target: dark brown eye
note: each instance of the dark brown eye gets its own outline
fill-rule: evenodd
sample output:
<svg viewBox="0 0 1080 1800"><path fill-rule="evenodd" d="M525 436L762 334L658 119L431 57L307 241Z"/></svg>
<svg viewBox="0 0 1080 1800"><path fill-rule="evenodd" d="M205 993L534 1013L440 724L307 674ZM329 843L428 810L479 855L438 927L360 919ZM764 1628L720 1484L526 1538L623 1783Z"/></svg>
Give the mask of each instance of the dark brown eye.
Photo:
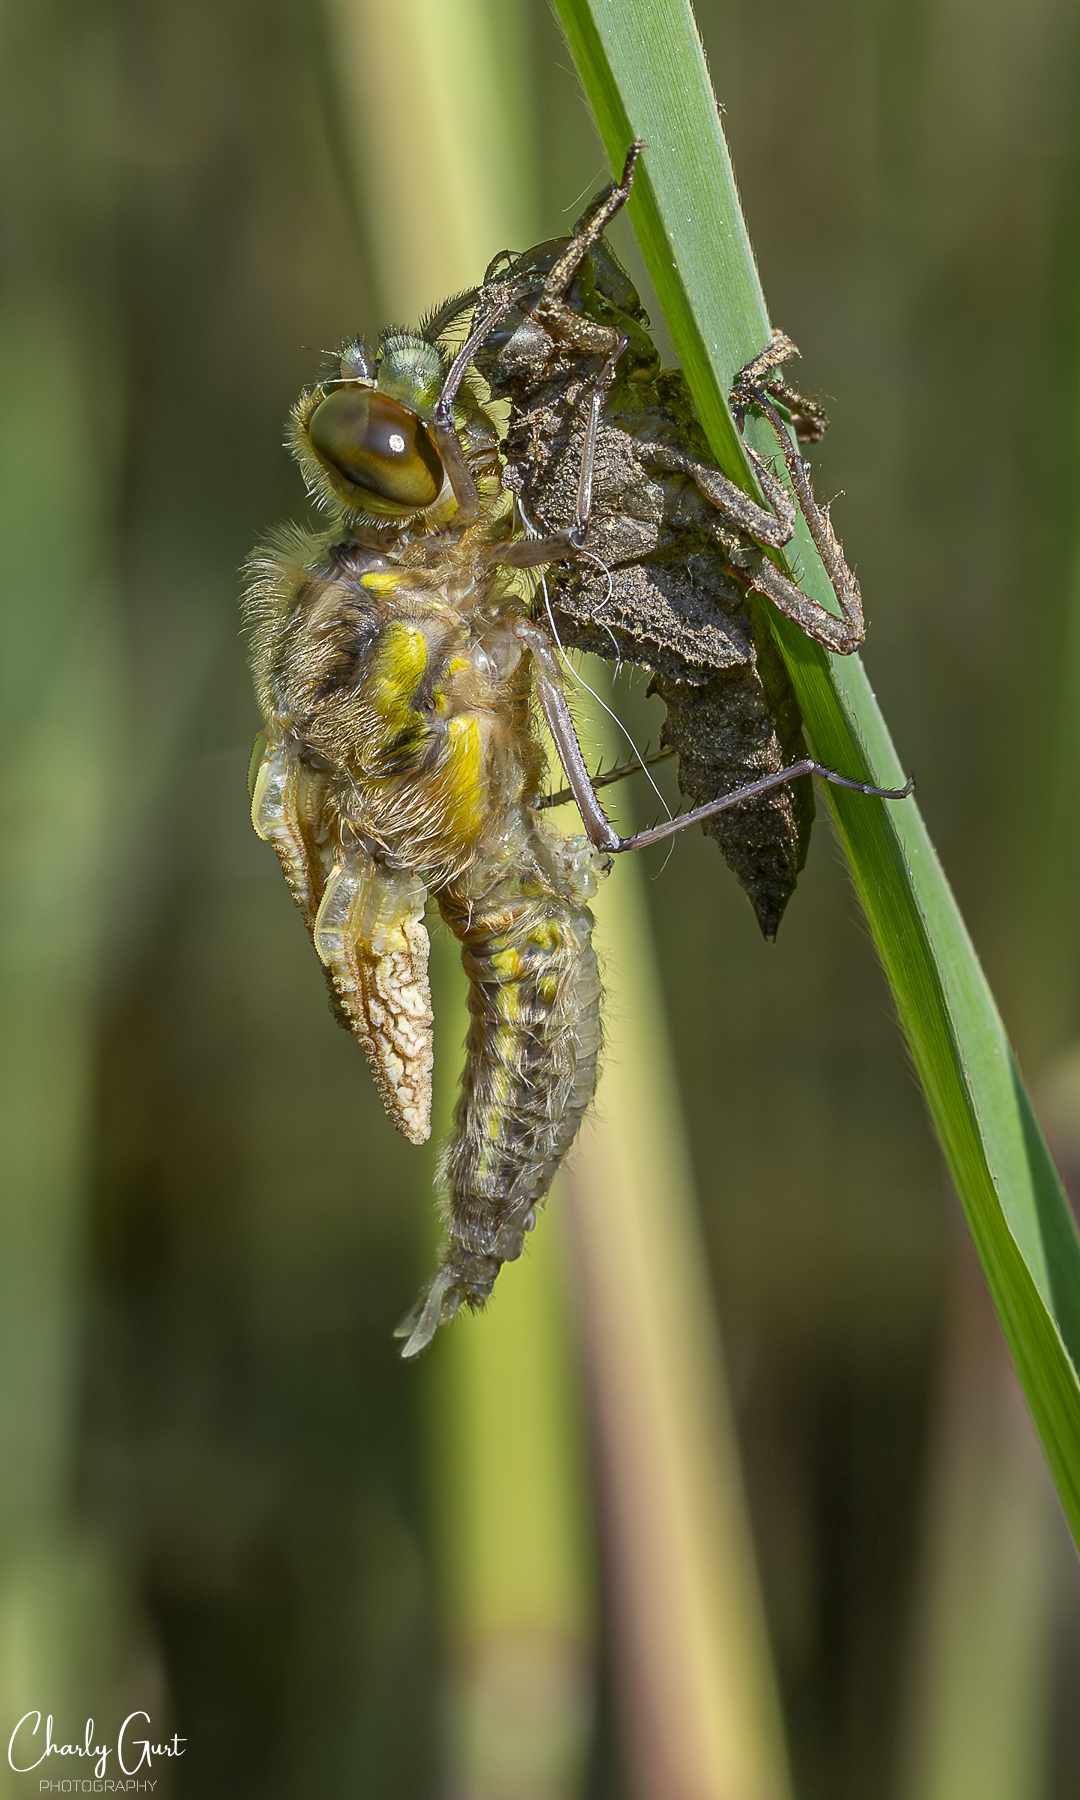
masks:
<svg viewBox="0 0 1080 1800"><path fill-rule="evenodd" d="M396 508L411 510L432 505L443 487L444 471L435 443L421 420L405 407L373 388L349 385L334 389L316 408L306 428L312 445L319 456L354 486Z"/></svg>

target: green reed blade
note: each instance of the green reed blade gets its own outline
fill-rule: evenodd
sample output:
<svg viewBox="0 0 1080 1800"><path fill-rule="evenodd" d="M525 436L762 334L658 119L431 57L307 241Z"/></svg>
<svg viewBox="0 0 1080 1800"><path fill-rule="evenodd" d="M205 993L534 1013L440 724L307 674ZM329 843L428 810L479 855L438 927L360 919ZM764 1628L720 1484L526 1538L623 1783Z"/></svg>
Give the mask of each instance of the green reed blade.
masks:
<svg viewBox="0 0 1080 1800"><path fill-rule="evenodd" d="M915 802L881 804L830 788L828 798L988 1283L1074 1535L1080 1535L1080 1239L1020 1077L1002 1022ZM688 0L554 0L614 170L635 136L648 145L629 208L646 261L717 459L732 477L751 487L752 478L724 399L734 375L768 340L769 321L703 54ZM773 620L799 698L815 755L832 766L891 786L904 774L859 658L833 659L785 620ZM804 529L792 550L805 586L828 602L829 586Z"/></svg>

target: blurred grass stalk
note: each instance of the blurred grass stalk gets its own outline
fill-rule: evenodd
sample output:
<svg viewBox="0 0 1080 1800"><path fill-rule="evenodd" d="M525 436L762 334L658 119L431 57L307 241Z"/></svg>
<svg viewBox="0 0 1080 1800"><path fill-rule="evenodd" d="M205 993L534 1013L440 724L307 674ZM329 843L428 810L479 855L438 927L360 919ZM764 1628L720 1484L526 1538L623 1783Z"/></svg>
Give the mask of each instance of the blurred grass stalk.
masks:
<svg viewBox="0 0 1080 1800"><path fill-rule="evenodd" d="M498 1295L483 1315L462 1317L439 1343L431 1358L431 1485L436 1497L444 1639L450 1658L445 1724L450 1792L461 1800L568 1800L583 1793L593 1731L596 1651L596 1583L589 1517L585 1439L567 1274L567 1244L556 1195L529 1255L502 1273ZM451 1057L444 1029L439 1114L448 1127L460 1057ZM449 956L457 947L444 939L445 959L440 997L464 1028L464 1006L455 1005ZM458 1051L464 1029L452 1041Z"/></svg>
<svg viewBox="0 0 1080 1800"><path fill-rule="evenodd" d="M830 789L828 799L990 1290L1075 1538L1080 1542L1080 1239L1033 1112L996 1007L914 801L885 805ZM730 475L749 487L753 480L725 400L735 373L769 340L769 320L699 39L688 0L555 0L613 168L620 169L628 142L637 136L648 144L629 209L674 342L716 456ZM829 766L891 786L902 779L901 767L859 658L833 659L788 622L773 615L774 627L797 692L814 754ZM792 550L804 584L830 604L824 573L803 526Z"/></svg>
<svg viewBox="0 0 1080 1800"><path fill-rule="evenodd" d="M30 1707L54 1712L58 1738L77 1734L109 1678L119 1606L108 1558L77 1526L75 1500L93 1107L95 990L106 894L109 783L114 771L119 697L119 639L111 558L119 497L115 432L119 371L110 353L108 255L112 179L107 46L100 19L22 0L3 16L0 181L4 196L6 289L0 309L0 374L5 400L0 428L0 533L3 543L0 702L5 750L0 788L5 824L0 890L0 1160L3 1172L0 1248L0 1703L9 1728ZM0 1793L23 1789L3 1756Z"/></svg>
<svg viewBox="0 0 1080 1800"><path fill-rule="evenodd" d="M356 208L368 251L380 325L416 321L445 297L477 284L495 252L530 235L535 226L535 187L530 140L526 9L487 0L403 0L391 6L376 0L324 0L342 141L346 152Z"/></svg>
<svg viewBox="0 0 1080 1800"><path fill-rule="evenodd" d="M619 861L594 902L607 996L604 1051L597 1100L566 1173L579 1313L589 1394L602 1547L611 1615L616 1704L637 1800L780 1800L791 1792L779 1700L770 1657L713 1297L639 865L627 857ZM602 733L595 760L611 764L625 750ZM602 693L608 684L605 666L590 658L589 680Z"/></svg>
<svg viewBox="0 0 1080 1800"><path fill-rule="evenodd" d="M964 1244L956 1265L928 1461L929 1478L900 1774L900 1800L1035 1800L1050 1790L1051 1664L1056 1595L1053 1570L1060 1551L1068 1552L1044 1461L970 1248Z"/></svg>
<svg viewBox="0 0 1080 1800"><path fill-rule="evenodd" d="M649 938L634 867L621 865L600 900L605 950L619 977L626 1019L601 1087L600 1108L572 1173L574 1244L604 1502L605 1562L618 1638L616 1653L633 1791L644 1800L783 1800L789 1791L775 1694L727 1405ZM576 1379L565 1309L562 1233L556 1196L527 1259L503 1272L492 1309L442 1335L432 1359L434 1488L440 1504L449 1645L455 1660L453 1791L472 1800L566 1800L583 1789L595 1627ZM452 12L427 0L403 0L389 17L380 0L326 0L344 121L385 316L414 320L451 290L477 282L495 250L534 241L545 229L527 200L534 187L526 126L525 12L488 0L458 0ZM451 945L436 943L442 1094L447 1094L447 1015L464 1015L444 973ZM399 69L410 68L408 129L402 129Z"/></svg>
<svg viewBox="0 0 1080 1800"><path fill-rule="evenodd" d="M484 1318L459 1318L416 1375L429 1383L429 1489L433 1497L446 1671L445 1790L463 1800L569 1800L583 1788L591 1732L595 1623L581 1420L577 1412L560 1237L538 1232L538 1252L504 1274L507 1287ZM326 0L344 141L350 153L358 208L382 320L415 321L448 294L476 283L496 249L536 237L524 92L515 96L515 77L524 82L524 14L479 0L456 0L452 10L431 0L404 0L390 12L380 0ZM436 1133L446 1135L467 1022L456 944L436 928L431 963L437 1022ZM422 1159L419 1200L425 1218L432 1210L432 1159ZM407 120L401 114L401 67L409 68ZM424 1262L436 1255L433 1229Z"/></svg>

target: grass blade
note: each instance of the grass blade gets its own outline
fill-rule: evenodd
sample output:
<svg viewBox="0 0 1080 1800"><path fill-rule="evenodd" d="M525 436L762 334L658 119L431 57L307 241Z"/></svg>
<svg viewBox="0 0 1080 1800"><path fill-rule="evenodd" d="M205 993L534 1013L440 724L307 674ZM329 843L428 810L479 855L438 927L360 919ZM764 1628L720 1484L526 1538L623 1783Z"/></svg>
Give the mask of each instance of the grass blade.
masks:
<svg viewBox="0 0 1080 1800"><path fill-rule="evenodd" d="M886 807L830 790L828 798L989 1287L1075 1538L1080 1531L1080 1239L1022 1083L1002 1022L929 837L913 801ZM628 141L639 136L648 145L630 208L646 261L715 454L729 474L750 488L752 478L724 399L734 375L767 341L769 322L704 59L688 0L555 0L613 167L620 168ZM775 619L777 635L795 685L815 755L844 772L892 785L903 773L860 660L831 658L788 622ZM793 556L805 585L827 602L829 588L804 531Z"/></svg>

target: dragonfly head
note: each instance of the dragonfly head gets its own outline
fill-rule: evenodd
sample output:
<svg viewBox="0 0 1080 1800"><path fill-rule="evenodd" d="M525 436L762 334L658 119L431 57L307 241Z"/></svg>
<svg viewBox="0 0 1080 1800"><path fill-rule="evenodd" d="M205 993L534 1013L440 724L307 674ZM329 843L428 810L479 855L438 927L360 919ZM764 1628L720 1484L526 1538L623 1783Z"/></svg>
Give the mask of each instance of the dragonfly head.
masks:
<svg viewBox="0 0 1080 1800"><path fill-rule="evenodd" d="M445 377L445 359L436 345L413 333L385 332L375 353L360 338L346 343L339 354L339 374L302 394L291 416L289 443L314 498L330 512L344 511L357 520L377 524L408 519L435 507L448 493L446 470L430 423ZM455 420L471 459L483 466L497 454L497 433L478 402L466 391L455 406Z"/></svg>

